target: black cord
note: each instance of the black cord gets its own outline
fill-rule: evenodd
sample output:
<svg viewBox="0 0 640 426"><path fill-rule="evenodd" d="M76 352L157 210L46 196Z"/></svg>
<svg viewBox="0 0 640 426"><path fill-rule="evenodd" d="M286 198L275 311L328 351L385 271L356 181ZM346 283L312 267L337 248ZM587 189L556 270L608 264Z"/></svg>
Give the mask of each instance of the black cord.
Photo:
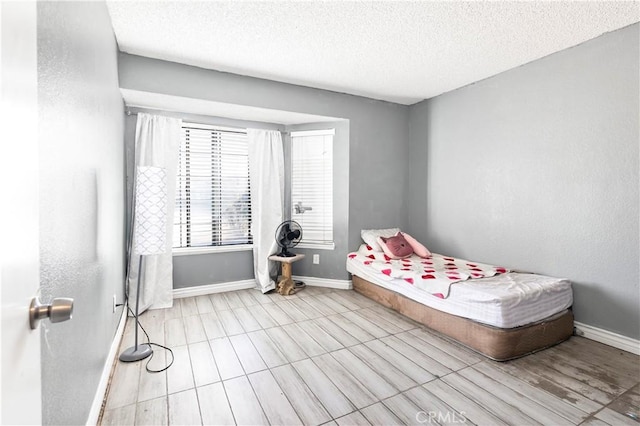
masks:
<svg viewBox="0 0 640 426"><path fill-rule="evenodd" d="M136 322L136 327L140 327L144 333L147 339L147 344L151 350L151 355L148 360L145 366L146 371L152 373L158 373L166 370L171 367L174 361L174 355L172 349L162 345L156 343L152 343L149 336L147 332L144 328L139 321L138 315L131 310L128 303L129 299L129 273L127 272L126 278L127 284L125 287L125 302L128 312L135 318ZM165 367L159 370L150 370L149 365L155 353L152 346L156 346L163 349L167 350L171 355L171 362Z"/></svg>
<svg viewBox="0 0 640 426"><path fill-rule="evenodd" d="M151 355L148 360L145 366L146 371L152 373L158 373L166 370L171 367L175 358L172 349L162 345L156 343L152 343L149 336L147 332L144 328L140 323L138 317L133 312L127 302L127 308L129 312L133 315L136 320L136 326L139 326L145 335L147 339L147 344L151 349ZM152 346L156 346L163 349L167 350L171 355L171 362L165 367L159 370L153 370L148 367L155 353ZM128 299L128 293L127 295L127 301Z"/></svg>

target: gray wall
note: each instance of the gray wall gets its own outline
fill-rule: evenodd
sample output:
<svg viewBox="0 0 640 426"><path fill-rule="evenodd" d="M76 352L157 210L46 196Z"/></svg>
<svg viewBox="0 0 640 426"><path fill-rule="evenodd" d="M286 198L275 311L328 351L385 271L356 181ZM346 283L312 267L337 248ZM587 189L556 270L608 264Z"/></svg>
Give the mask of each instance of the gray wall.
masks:
<svg viewBox="0 0 640 426"><path fill-rule="evenodd" d="M403 205L406 179L405 163L408 157L408 107L400 105L332 92L225 73L169 62L121 53L119 62L120 84L122 88L179 96L289 111L349 119L349 210L347 247L336 249L335 256L343 260L329 271L330 278L349 279L344 264L347 252L360 246L360 229L374 227L405 226L407 221L406 209Z"/></svg>
<svg viewBox="0 0 640 426"><path fill-rule="evenodd" d="M42 417L45 424L82 424L86 422L121 313L112 313L112 295L117 294L120 303L123 299L124 267L124 189L123 102L118 88L117 47L105 3L91 2L38 2L38 100L39 104L41 287L43 301L49 301L51 297L71 297L75 299L73 320L57 324L42 321Z"/></svg>
<svg viewBox="0 0 640 426"><path fill-rule="evenodd" d="M342 267L346 260L346 254L349 250L348 232L349 208L349 120L341 120L336 122L307 124L287 126L287 131L335 129L333 152L333 226L335 250L322 250L297 247L292 251L297 253L306 254L305 258L293 265L294 275L318 278L345 279ZM290 219L292 209L290 196L291 178L291 138L288 134L284 139L285 147L285 163L286 167L285 180L286 193L285 198L285 218ZM312 259L313 254L319 254L320 264L313 264Z"/></svg>
<svg viewBox="0 0 640 426"><path fill-rule="evenodd" d="M412 106L410 110L409 231L437 252L568 278L574 282L574 313L578 321L638 339L640 335L639 221L639 28L636 24L472 85Z"/></svg>
<svg viewBox="0 0 640 426"><path fill-rule="evenodd" d="M173 285L174 289L196 286L254 279L252 250L244 251L183 255L173 256ZM127 173L127 217L131 216L131 203L133 190L135 133L137 117L135 113L144 112L181 118L185 121L222 126L246 128L257 128L283 131L285 127L279 124L229 119L225 118L131 107L126 109L134 114L126 116L125 123L125 138ZM127 220L127 242L130 234L130 224Z"/></svg>

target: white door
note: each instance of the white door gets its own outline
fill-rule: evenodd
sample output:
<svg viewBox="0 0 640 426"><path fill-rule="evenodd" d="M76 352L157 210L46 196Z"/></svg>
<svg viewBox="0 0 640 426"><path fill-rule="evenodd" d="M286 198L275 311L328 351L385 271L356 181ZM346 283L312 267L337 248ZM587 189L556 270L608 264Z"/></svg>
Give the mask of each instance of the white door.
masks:
<svg viewBox="0 0 640 426"><path fill-rule="evenodd" d="M37 55L36 2L10 2L0 1L1 87L2 103L0 114L0 183L2 190L0 201L0 251L1 348L1 379L0 424L41 424L41 394L40 329L30 330L28 318L29 303L36 294L39 286L38 138L37 121Z"/></svg>

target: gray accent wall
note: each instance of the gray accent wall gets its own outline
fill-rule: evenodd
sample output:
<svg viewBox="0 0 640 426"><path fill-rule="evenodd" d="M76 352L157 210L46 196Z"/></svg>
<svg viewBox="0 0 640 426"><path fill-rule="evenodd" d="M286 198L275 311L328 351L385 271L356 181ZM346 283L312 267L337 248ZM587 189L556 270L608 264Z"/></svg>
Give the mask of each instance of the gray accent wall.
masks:
<svg viewBox="0 0 640 426"><path fill-rule="evenodd" d="M86 424L89 414L122 311L113 312L113 294L123 303L124 276L124 188L123 103L119 90L117 68L117 47L106 5L99 2L38 2L37 6L40 199L40 214L41 300L48 303L52 297L71 297L75 300L72 320L56 324L42 320L42 419L45 424Z"/></svg>
<svg viewBox="0 0 640 426"><path fill-rule="evenodd" d="M411 106L409 114L408 230L434 251L538 273L569 278L574 284L574 312L577 321L636 339L640 338L639 237L639 25L635 24L477 83Z"/></svg>
<svg viewBox="0 0 640 426"><path fill-rule="evenodd" d="M333 256L341 261L329 268L318 272L326 275L317 278L349 279L345 264L347 251L356 249L360 243L360 230L364 228L406 226L407 216L404 199L407 174L405 167L408 157L408 107L401 105L349 95L204 69L165 61L121 53L119 59L120 88L235 104L349 119L348 210L347 244L335 249ZM294 275L298 273L294 266Z"/></svg>

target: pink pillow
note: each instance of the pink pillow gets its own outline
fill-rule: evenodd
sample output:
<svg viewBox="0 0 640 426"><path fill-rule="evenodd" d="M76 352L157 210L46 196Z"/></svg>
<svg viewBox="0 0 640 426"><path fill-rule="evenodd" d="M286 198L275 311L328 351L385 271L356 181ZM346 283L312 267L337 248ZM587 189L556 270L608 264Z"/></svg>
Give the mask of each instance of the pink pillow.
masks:
<svg viewBox="0 0 640 426"><path fill-rule="evenodd" d="M427 248L410 235L406 233L402 232L402 234L407 242L409 243L415 254L422 258L431 257L431 252Z"/></svg>
<svg viewBox="0 0 640 426"><path fill-rule="evenodd" d="M413 254L413 250L411 246L403 236L401 232L398 232L395 236L389 237L378 237L378 242L382 249L386 255L393 259L400 259L408 257Z"/></svg>
<svg viewBox="0 0 640 426"><path fill-rule="evenodd" d="M386 229L365 229L361 230L361 236L364 242L374 250L379 252L383 251L378 242L377 239L382 236L385 237L391 237L395 235L400 232L400 228L390 228Z"/></svg>

